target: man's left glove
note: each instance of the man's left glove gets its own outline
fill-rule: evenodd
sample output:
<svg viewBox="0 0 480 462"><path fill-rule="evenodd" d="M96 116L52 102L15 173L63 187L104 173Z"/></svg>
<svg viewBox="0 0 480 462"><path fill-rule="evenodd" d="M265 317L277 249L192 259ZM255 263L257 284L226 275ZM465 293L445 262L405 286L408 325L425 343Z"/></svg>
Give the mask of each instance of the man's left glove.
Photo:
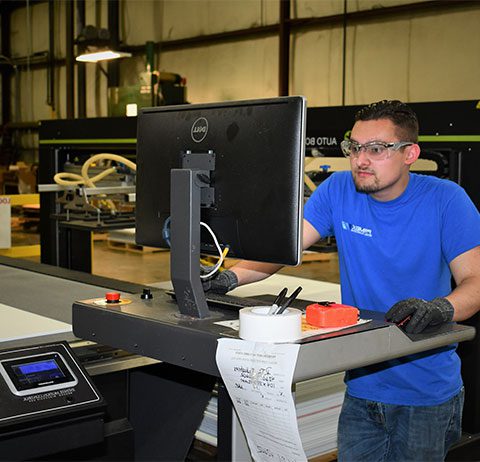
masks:
<svg viewBox="0 0 480 462"><path fill-rule="evenodd" d="M205 292L210 292L222 294L226 294L228 291L232 290L238 286L238 279L236 275L233 271L228 270L224 270L224 271L216 273L212 278L202 281L203 288Z"/></svg>
<svg viewBox="0 0 480 462"><path fill-rule="evenodd" d="M436 298L431 301L426 301L422 299L413 298L400 301L391 307L385 316L386 321L390 322L399 323L409 316L411 317L406 324L405 332L416 334L421 332L429 326L435 326L452 321L454 313L454 309L451 303L445 298Z"/></svg>

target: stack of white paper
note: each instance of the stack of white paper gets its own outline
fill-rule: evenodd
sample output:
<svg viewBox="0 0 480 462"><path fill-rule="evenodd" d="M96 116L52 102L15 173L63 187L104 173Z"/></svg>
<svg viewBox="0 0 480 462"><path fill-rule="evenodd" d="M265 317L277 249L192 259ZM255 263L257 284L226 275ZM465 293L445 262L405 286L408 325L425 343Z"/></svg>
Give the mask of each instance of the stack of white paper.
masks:
<svg viewBox="0 0 480 462"><path fill-rule="evenodd" d="M218 400L216 396L212 396L208 404L206 409L201 423L196 433L195 437L199 440L208 444L215 446L217 446L217 420Z"/></svg>
<svg viewBox="0 0 480 462"><path fill-rule="evenodd" d="M305 452L308 458L333 451L337 446L337 426L344 395L345 386L343 382L344 373L339 373L296 384L296 405L298 422L300 434Z"/></svg>
<svg viewBox="0 0 480 462"><path fill-rule="evenodd" d="M328 376L314 379L296 384L295 399L300 435L305 452L309 458L330 452L336 449L337 427L338 419L343 401L345 387L343 381L344 373L339 373ZM217 398L214 394L210 400L199 428L196 434L197 439L213 446L217 446Z"/></svg>

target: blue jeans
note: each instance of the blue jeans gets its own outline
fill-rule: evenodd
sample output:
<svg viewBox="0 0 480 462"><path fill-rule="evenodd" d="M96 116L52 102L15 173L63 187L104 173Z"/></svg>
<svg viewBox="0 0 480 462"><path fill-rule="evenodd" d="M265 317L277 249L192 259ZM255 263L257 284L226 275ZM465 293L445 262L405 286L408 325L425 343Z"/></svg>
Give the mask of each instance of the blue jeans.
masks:
<svg viewBox="0 0 480 462"><path fill-rule="evenodd" d="M338 437L338 462L383 461L443 461L450 446L459 440L461 435L461 424L464 395L463 387L459 394L443 404L435 406L408 406L392 405L355 398L346 394L339 420Z"/></svg>

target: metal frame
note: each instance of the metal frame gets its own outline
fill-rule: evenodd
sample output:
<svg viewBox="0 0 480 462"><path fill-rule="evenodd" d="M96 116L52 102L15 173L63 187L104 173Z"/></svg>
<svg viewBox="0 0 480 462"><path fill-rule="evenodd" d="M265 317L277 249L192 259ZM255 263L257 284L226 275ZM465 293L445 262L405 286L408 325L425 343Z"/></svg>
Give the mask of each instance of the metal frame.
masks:
<svg viewBox="0 0 480 462"><path fill-rule="evenodd" d="M61 172L66 161L70 158L108 151L111 151L134 158L136 149L136 118L124 118L98 118L71 120L55 120L42 122L40 129L39 140L40 147L39 184L52 184L54 174ZM91 254L91 231L97 227L91 229L81 228L76 229L63 226L51 217L57 213L56 192L42 192L40 196L40 226L41 248L41 262L70 269L91 272L92 265Z"/></svg>

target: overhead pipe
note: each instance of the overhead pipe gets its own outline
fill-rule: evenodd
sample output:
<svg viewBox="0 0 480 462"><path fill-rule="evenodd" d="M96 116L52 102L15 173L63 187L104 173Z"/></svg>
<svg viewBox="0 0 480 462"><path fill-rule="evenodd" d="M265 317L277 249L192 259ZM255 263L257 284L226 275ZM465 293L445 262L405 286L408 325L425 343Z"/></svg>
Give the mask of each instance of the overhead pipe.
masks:
<svg viewBox="0 0 480 462"><path fill-rule="evenodd" d="M49 26L49 42L48 65L47 77L48 81L47 104L51 107L52 115L55 116L56 114L55 89L55 0L49 0L48 6L49 20L48 22Z"/></svg>
<svg viewBox="0 0 480 462"><path fill-rule="evenodd" d="M116 50L118 50L120 45L119 28L119 0L108 0L108 29L110 33L111 43L112 47ZM113 60L108 63L108 87L119 87L119 60Z"/></svg>
<svg viewBox="0 0 480 462"><path fill-rule="evenodd" d="M79 118L86 118L86 64L82 62L77 62L77 93L78 115ZM85 24L86 20L85 15L85 0L76 0L77 14L77 31L80 32L85 28Z"/></svg>
<svg viewBox="0 0 480 462"><path fill-rule="evenodd" d="M346 67L347 37L347 0L344 0L343 26L343 31L342 54L342 104L344 107L346 100Z"/></svg>
<svg viewBox="0 0 480 462"><path fill-rule="evenodd" d="M290 16L291 0L280 0L279 29L279 96L287 96L289 93L289 83L290 61Z"/></svg>
<svg viewBox="0 0 480 462"><path fill-rule="evenodd" d="M74 96L74 8L74 2L72 1L65 2L66 14L66 118L70 119L75 117Z"/></svg>
<svg viewBox="0 0 480 462"><path fill-rule="evenodd" d="M2 124L6 124L11 121L12 117L11 108L11 83L12 67L9 65L2 64L1 68L1 75L2 103ZM10 12L4 11L1 15L1 54L6 57L10 57L11 51L10 35L11 31L10 24ZM19 100L19 95L15 95L16 99ZM15 114L15 117L18 118L19 114ZM19 79L17 75L15 79Z"/></svg>

